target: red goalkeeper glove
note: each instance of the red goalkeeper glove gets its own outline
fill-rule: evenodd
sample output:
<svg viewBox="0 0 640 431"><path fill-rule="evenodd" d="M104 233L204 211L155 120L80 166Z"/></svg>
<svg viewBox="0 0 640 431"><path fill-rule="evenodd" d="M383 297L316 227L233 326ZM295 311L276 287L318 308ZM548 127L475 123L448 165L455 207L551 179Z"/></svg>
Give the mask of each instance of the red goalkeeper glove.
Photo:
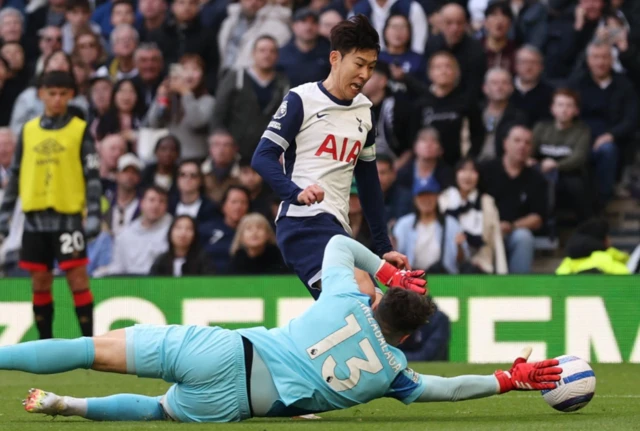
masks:
<svg viewBox="0 0 640 431"><path fill-rule="evenodd" d="M411 290L422 295L426 294L427 281L424 279L425 271L419 270L414 270L408 271L399 269L387 262L383 262L383 263L375 275L377 280L378 280L386 286L392 288L401 288Z"/></svg>
<svg viewBox="0 0 640 431"><path fill-rule="evenodd" d="M527 347L522 351L520 356L514 362L510 370L506 371L498 370L494 374L498 380L501 394L513 390L519 390L523 391L552 389L556 388L556 382L561 379L562 368L558 367L559 363L558 359L548 359L540 362L530 363L526 363L531 352L531 348Z"/></svg>

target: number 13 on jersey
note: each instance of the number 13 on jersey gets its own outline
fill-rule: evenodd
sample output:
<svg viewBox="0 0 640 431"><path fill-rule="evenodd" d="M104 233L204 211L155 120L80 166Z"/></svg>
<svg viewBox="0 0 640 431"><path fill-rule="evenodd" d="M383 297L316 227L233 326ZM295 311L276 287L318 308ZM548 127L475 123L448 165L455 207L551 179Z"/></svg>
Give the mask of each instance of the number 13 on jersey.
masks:
<svg viewBox="0 0 640 431"><path fill-rule="evenodd" d="M349 376L345 379L340 379L335 375L336 371L337 363L333 355L329 355L324 361L322 365L322 375L324 379L335 391L339 392L351 389L358 384L361 377L361 372L364 371L374 374L378 373L383 369L383 365L375 352L371 343L367 338L363 338L358 344L364 354L366 359L353 356L346 360L345 363L349 371ZM363 331L353 313L345 318L347 324L310 347L306 349L308 355L313 360L327 352L338 347L341 343Z"/></svg>

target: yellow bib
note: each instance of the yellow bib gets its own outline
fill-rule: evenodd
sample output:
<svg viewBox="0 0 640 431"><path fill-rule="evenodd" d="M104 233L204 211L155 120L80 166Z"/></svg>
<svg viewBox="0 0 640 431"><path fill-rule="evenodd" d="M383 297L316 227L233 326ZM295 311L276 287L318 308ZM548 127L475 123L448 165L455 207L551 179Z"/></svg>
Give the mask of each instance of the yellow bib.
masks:
<svg viewBox="0 0 640 431"><path fill-rule="evenodd" d="M22 139L23 151L20 168L19 193L22 203L23 211L42 211L50 208L60 213L67 214L74 214L81 213L85 206L85 181L81 156L81 147L86 126L86 122L76 117L72 118L66 126L57 130L51 130L43 129L40 125L40 116L24 124Z"/></svg>

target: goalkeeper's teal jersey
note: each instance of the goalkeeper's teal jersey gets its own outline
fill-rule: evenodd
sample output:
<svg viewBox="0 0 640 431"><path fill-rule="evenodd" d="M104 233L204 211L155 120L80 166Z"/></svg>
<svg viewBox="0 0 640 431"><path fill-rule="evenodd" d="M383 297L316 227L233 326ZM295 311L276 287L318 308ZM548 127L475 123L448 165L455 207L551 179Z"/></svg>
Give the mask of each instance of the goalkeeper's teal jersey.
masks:
<svg viewBox="0 0 640 431"><path fill-rule="evenodd" d="M406 358L400 350L387 344L372 313L369 296L359 293L352 268L334 266L330 268L323 268L322 293L319 300L315 303L301 316L293 320L285 327L268 330L264 328L240 329L240 333L251 341L271 373L279 398L269 412L268 416L291 416L346 408L386 396L398 399L408 404L416 400L424 389L424 383L418 374L407 368Z"/></svg>

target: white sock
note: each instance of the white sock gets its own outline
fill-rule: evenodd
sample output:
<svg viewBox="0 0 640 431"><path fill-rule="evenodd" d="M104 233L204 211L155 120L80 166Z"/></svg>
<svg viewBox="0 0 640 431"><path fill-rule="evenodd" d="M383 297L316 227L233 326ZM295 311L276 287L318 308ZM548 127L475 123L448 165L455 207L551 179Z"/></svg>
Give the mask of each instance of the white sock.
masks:
<svg viewBox="0 0 640 431"><path fill-rule="evenodd" d="M65 405L65 410L59 414L66 416L79 416L84 417L87 412L87 400L84 398L76 398L64 396L63 401Z"/></svg>

